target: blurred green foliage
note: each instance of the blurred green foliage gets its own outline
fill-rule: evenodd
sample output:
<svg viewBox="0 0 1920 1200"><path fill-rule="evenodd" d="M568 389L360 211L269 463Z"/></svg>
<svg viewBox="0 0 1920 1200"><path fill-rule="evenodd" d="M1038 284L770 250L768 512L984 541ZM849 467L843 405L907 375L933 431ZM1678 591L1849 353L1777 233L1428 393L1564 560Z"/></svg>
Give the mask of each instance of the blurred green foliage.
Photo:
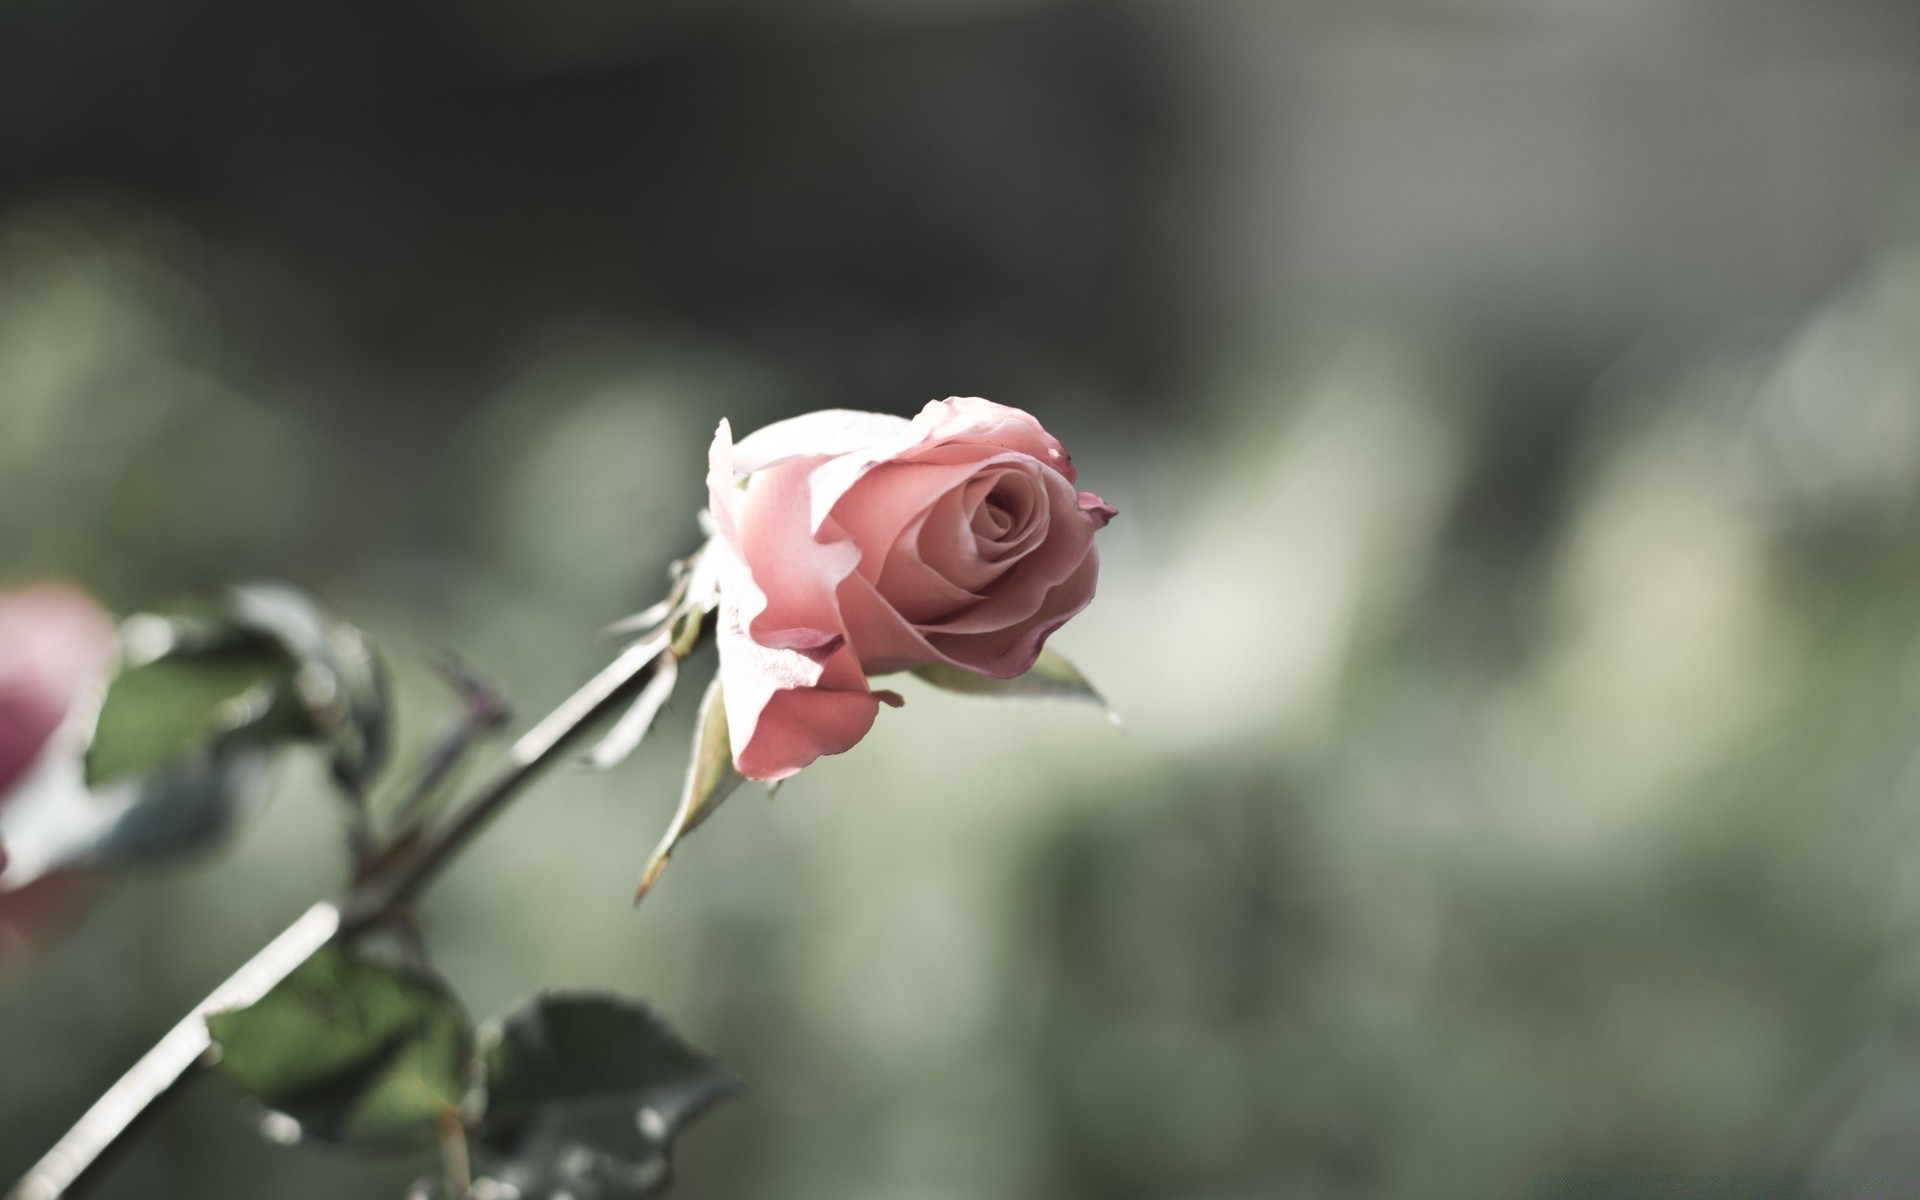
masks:
<svg viewBox="0 0 1920 1200"><path fill-rule="evenodd" d="M667 560L693 548L707 434L830 403L911 411L933 394L981 392L1039 413L1121 517L1102 535L1102 594L1057 640L1127 720L1119 736L1089 707L979 703L918 684L857 751L810 768L768 805L748 786L687 845L639 914L626 901L678 792L693 704L610 775L560 770L501 820L428 901L429 937L462 998L486 1013L546 985L643 994L750 1085L680 1148L675 1196L855 1200L1899 1193L1920 1178L1920 399L1920 254L1904 202L1920 93L1915 17L1894 3L1396 6L1048 3L665 8L649 23L598 5L467 4L406 15L200 0L123 36L124 4L0 8L0 187L0 575L71 574L129 611L196 584L276 575L308 581L379 639L395 669L398 766L418 763L455 705L428 666L450 647L536 715L609 656L594 631L659 596ZM208 986L339 879L344 856L319 753L284 770L273 802L217 861L131 879L0 987L0 1177L20 1169ZM157 1120L99 1189L103 1197L397 1196L408 1173L266 1146L215 1087Z"/></svg>

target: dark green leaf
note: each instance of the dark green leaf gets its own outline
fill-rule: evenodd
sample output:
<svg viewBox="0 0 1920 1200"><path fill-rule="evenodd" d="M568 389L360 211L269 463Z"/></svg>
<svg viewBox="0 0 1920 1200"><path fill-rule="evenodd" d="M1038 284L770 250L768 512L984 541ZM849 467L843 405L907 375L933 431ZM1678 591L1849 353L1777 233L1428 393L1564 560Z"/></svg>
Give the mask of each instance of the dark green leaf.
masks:
<svg viewBox="0 0 1920 1200"><path fill-rule="evenodd" d="M744 781L734 768L720 680L716 676L703 696L696 724L689 764L680 802L667 831L650 858L636 891L636 903L653 887L678 842L700 824Z"/></svg>
<svg viewBox="0 0 1920 1200"><path fill-rule="evenodd" d="M1119 725L1119 717L1083 674L1069 660L1050 649L1043 649L1034 666L1020 676L1003 679L940 663L930 663L916 669L913 673L926 682L948 691L989 697L1054 698L1082 701L1100 706L1114 724Z"/></svg>
<svg viewBox="0 0 1920 1200"><path fill-rule="evenodd" d="M333 1144L378 1149L410 1149L433 1145L442 1118L457 1111L467 1087L474 1039L466 1015L442 983L331 945L321 950L255 1004L207 1019L223 1072L262 1104L298 1124L299 1136Z"/></svg>
<svg viewBox="0 0 1920 1200"><path fill-rule="evenodd" d="M486 1048L487 1107L482 1134L489 1148L503 1159L489 1177L529 1200L635 1200L658 1193L667 1183L672 1139L685 1123L738 1088L736 1081L717 1064L682 1041L664 1019L643 1005L601 995L546 995L527 1002L503 1021Z"/></svg>

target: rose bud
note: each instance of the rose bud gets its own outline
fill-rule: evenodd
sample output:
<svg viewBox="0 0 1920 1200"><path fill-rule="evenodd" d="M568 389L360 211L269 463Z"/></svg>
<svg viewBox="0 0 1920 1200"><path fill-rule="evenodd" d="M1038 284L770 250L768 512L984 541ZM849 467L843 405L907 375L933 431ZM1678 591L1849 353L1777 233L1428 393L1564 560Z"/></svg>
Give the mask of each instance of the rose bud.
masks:
<svg viewBox="0 0 1920 1200"><path fill-rule="evenodd" d="M94 699L110 673L115 653L115 631L109 615L86 593L61 584L38 584L0 593L0 811L21 794L54 755L80 756L85 744L68 722L76 707ZM11 891L0 886L0 964L19 957L74 908L82 881L57 873ZM5 871L6 847L0 842L0 875Z"/></svg>
<svg viewBox="0 0 1920 1200"><path fill-rule="evenodd" d="M1116 512L1092 493L1076 491L1074 466L1060 443L1026 412L975 397L931 402L915 419L835 409L771 424L734 445L723 420L710 451L709 489L720 590L717 636L727 721L736 769L747 778L771 781L789 777L821 755L847 751L869 731L882 701L898 704L898 695L870 690L868 677L938 662L1000 678L1014 678L1032 667L1047 637L1090 603L1099 571L1093 536Z"/></svg>

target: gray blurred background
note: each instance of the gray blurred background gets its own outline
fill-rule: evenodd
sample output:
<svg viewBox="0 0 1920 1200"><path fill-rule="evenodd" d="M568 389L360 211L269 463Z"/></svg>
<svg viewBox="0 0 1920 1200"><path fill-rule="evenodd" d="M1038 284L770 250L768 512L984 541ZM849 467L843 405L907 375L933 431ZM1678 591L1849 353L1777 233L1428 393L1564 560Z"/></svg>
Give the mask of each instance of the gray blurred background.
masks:
<svg viewBox="0 0 1920 1200"><path fill-rule="evenodd" d="M427 664L452 647L537 716L609 655L598 628L658 597L667 560L693 547L707 437L824 405L911 412L931 397L977 393L1033 410L1073 448L1085 483L1117 505L1098 602L1057 638L1128 718L1124 736L1084 709L985 705L915 687L856 752L811 768L770 803L749 788L687 844L642 912L626 897L677 791L689 704L633 763L604 777L563 768L513 810L430 898L431 944L479 1016L546 985L644 993L751 1084L685 1139L676 1194L686 1200L1250 1200L1257 1197L1920 1194L1920 9L1890 0L401 0L0 0L0 578L71 575L126 611L211 581L281 575L313 584L378 636L397 670L406 754L416 758L452 709ZM300 760L221 858L129 879L0 989L0 1179L12 1178L189 1003L339 877L342 857L317 762ZM233 1094L211 1080L149 1128L97 1192L115 1200L395 1196L417 1169L268 1147Z"/></svg>

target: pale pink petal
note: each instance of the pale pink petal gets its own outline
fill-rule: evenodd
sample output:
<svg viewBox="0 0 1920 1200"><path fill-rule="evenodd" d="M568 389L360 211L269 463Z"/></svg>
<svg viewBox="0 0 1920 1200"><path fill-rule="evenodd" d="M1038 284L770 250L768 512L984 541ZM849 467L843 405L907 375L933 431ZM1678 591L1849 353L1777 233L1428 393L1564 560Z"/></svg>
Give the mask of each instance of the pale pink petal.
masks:
<svg viewBox="0 0 1920 1200"><path fill-rule="evenodd" d="M734 514L739 494L730 422L723 418L718 424L715 435L710 445L707 481L710 514L717 537L737 553L739 545Z"/></svg>
<svg viewBox="0 0 1920 1200"><path fill-rule="evenodd" d="M734 449L733 466L740 474L750 474L797 458L841 456L896 441L911 428L907 419L892 415L837 409L813 412L768 425L742 439Z"/></svg>
<svg viewBox="0 0 1920 1200"><path fill-rule="evenodd" d="M871 693L850 649L842 642L823 661L796 650L767 647L749 635L737 599L742 588L730 579L723 586L717 633L721 677L735 768L746 778L771 782L790 777L822 755L842 752L857 744L871 727L881 702Z"/></svg>
<svg viewBox="0 0 1920 1200"><path fill-rule="evenodd" d="M925 430L927 442L938 443L957 441L989 446L1028 455L1059 472L1072 482L1076 476L1071 460L1061 443L1044 429L1036 418L1023 410L977 397L954 397L929 403L913 422Z"/></svg>
<svg viewBox="0 0 1920 1200"><path fill-rule="evenodd" d="M721 553L721 600L717 632L721 677L736 769L749 778L772 781L790 776L821 755L841 752L858 742L871 725L878 707L847 639L834 590L859 564L859 547L834 525L817 541L807 527L806 462L800 459L754 473L743 492L733 482L738 460L726 446L715 450L709 483L716 514L716 553Z"/></svg>
<svg viewBox="0 0 1920 1200"><path fill-rule="evenodd" d="M924 462L946 464L982 460L981 450L1031 458L1049 467L1072 483L1076 474L1066 450L1028 413L978 398L964 397L930 402L910 424L896 434L849 453L821 461L813 473L811 519L816 531L843 497L875 467L890 462Z"/></svg>
<svg viewBox="0 0 1920 1200"><path fill-rule="evenodd" d="M896 440L868 449L819 462L811 474L810 521L815 530L821 528L829 515L845 496L881 464L906 461L911 451L924 440L925 434L910 425ZM958 447L967 462L975 461L982 456L971 447Z"/></svg>
<svg viewBox="0 0 1920 1200"><path fill-rule="evenodd" d="M842 579L860 564L860 546L833 526L815 536L807 527L807 463L799 460L753 474L736 502L734 512L740 557L751 566L752 581L765 600L758 610L747 613L752 631L763 639L788 630L813 630L845 636L833 593Z"/></svg>

